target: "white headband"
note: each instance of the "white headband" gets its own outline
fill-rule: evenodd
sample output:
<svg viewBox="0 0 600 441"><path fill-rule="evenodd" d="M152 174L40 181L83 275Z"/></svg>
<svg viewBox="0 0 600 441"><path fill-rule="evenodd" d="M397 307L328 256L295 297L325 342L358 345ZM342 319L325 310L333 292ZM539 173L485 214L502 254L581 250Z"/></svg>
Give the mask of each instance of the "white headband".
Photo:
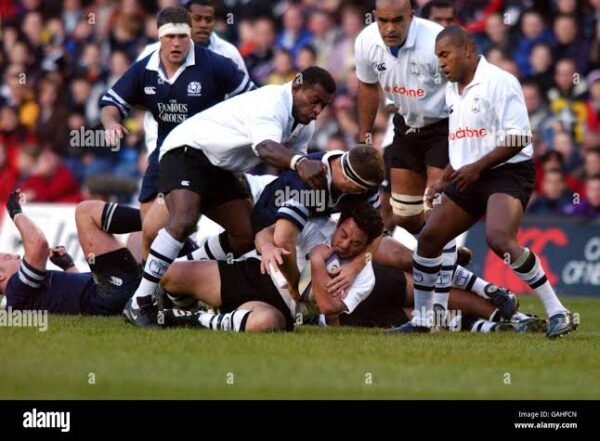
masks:
<svg viewBox="0 0 600 441"><path fill-rule="evenodd" d="M191 35L191 29L189 25L185 23L166 23L159 27L158 32L158 37L160 38L164 36L169 34L173 35L178 34L186 34L189 38Z"/></svg>

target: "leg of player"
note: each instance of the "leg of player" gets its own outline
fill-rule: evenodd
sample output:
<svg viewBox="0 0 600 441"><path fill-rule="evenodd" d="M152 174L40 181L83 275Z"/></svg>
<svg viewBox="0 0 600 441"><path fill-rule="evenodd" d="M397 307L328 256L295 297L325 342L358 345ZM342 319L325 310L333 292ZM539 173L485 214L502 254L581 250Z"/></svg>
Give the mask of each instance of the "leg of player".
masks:
<svg viewBox="0 0 600 441"><path fill-rule="evenodd" d="M396 225L394 221L394 217L392 207L390 202L391 200L391 192L385 189L381 188L379 192L381 205L380 206L380 211L384 224L385 229L390 235L394 232Z"/></svg>
<svg viewBox="0 0 600 441"><path fill-rule="evenodd" d="M125 246L115 238L112 234L123 234L138 230L142 227L138 209L100 201L84 201L77 205L75 216L79 240L84 254L89 262L93 261L95 257L112 252Z"/></svg>
<svg viewBox="0 0 600 441"><path fill-rule="evenodd" d="M151 205L143 219L142 226L143 234L142 257L143 262L147 260L150 247L160 230L166 226L169 218L169 214L163 197L157 197Z"/></svg>
<svg viewBox="0 0 600 441"><path fill-rule="evenodd" d="M466 290L477 294L485 299L491 300L499 310L502 318L509 319L512 317L518 308L518 300L516 296L509 291L505 289L478 277L476 274L457 264L452 280L452 287ZM403 245L399 242L389 237L384 237L381 241L376 251L373 255L373 261L379 264L397 267L403 271L411 273L413 265L413 251Z"/></svg>
<svg viewBox="0 0 600 441"><path fill-rule="evenodd" d="M193 327L236 332L266 332L286 329L286 321L282 313L276 308L264 302L256 301L250 301L239 305L235 310L224 314L200 311L193 313L187 311L173 310L164 310L159 313L159 320L164 327ZM170 294L177 295L192 295L197 299L215 308L221 307L222 303L221 292L221 278L218 263L214 261L199 261L195 262L175 262L169 269L161 281L161 287Z"/></svg>
<svg viewBox="0 0 600 441"><path fill-rule="evenodd" d="M433 294L433 306L436 313L436 317L441 316L442 320L445 321L443 317L448 307L448 298L452 282L452 277L456 268L457 254L456 240L453 237L444 247L442 254L442 264L439 275ZM435 182L442 177L444 170L443 168L427 165L427 189ZM425 206L425 215L428 219L430 211Z"/></svg>
<svg viewBox="0 0 600 441"><path fill-rule="evenodd" d="M201 196L195 192L183 189L174 189L168 193L165 199L169 215L167 227L160 230L156 238L152 243L144 269L142 280L132 299L126 307L124 313L129 322L137 326L156 326L155 310L153 306L153 299L161 279L171 264L183 248L185 239L195 230L201 211Z"/></svg>
<svg viewBox="0 0 600 441"><path fill-rule="evenodd" d="M405 229L410 233L415 235L419 233L425 221L424 200L424 195L426 184L426 179L419 173L409 169L391 168L391 174L392 192L390 202L393 212L394 223L399 226Z"/></svg>
<svg viewBox="0 0 600 441"><path fill-rule="evenodd" d="M486 216L486 241L495 254L509 263L516 276L527 283L541 300L549 318L548 330L546 335L551 339L568 333L576 329L572 315L561 303L549 282L541 265L539 257L530 250L519 245L516 238L523 215L523 206L519 200L507 194L497 193L490 196L488 200Z"/></svg>
<svg viewBox="0 0 600 441"><path fill-rule="evenodd" d="M415 307L413 319L408 323L392 330L398 332L429 332L431 325L430 320L433 316L433 293L443 261L442 251L448 242L472 226L476 219L462 209L446 196L442 195L441 203L431 210L428 220L419 236L417 247L413 255L413 268Z"/></svg>
<svg viewBox="0 0 600 441"><path fill-rule="evenodd" d="M224 203L215 209L206 211L206 214L209 218L223 227L226 230L218 236L218 240L211 238L206 242L205 247L198 250L200 252L204 251L208 253L207 256L202 256L210 259L219 260L227 260L229 256L238 257L254 248L254 237L251 220L252 205L248 199L237 199Z"/></svg>

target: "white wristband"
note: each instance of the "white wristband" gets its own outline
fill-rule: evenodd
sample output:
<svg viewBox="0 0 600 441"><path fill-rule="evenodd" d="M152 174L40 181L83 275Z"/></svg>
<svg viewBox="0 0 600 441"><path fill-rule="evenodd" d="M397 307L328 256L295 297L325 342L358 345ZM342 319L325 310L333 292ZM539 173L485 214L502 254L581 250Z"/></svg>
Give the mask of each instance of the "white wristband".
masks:
<svg viewBox="0 0 600 441"><path fill-rule="evenodd" d="M305 156L301 155L294 155L290 163L290 169L294 171L296 171L299 164L302 160L306 158Z"/></svg>

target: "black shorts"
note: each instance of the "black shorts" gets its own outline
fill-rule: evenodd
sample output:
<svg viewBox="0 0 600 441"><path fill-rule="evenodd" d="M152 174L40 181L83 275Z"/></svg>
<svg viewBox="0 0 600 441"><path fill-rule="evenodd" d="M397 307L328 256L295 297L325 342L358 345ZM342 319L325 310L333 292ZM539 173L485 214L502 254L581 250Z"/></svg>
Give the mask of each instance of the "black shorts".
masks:
<svg viewBox="0 0 600 441"><path fill-rule="evenodd" d="M121 313L126 304L135 292L140 283L142 276L142 270L131 253L127 248L120 248L118 250L95 257L95 263L90 264L96 287L95 293L89 297L88 304L82 308L84 313L96 315L112 315Z"/></svg>
<svg viewBox="0 0 600 441"><path fill-rule="evenodd" d="M448 139L448 119L444 119L423 128L412 131L405 123L403 118L400 114L396 114L394 118L395 134L392 146L388 147L391 151L390 163L392 168L407 169L420 173L425 174L428 166L443 169L449 164Z"/></svg>
<svg viewBox="0 0 600 441"><path fill-rule="evenodd" d="M201 202L203 210L216 208L228 202L239 199L247 199L249 195L235 175L231 172L213 165L201 150L185 146L166 152L160 161L160 191L165 195L176 189L185 189L198 193L202 198Z"/></svg>
<svg viewBox="0 0 600 441"><path fill-rule="evenodd" d="M284 315L286 322L286 331L293 331L294 327L294 323L291 312L273 283L270 276L266 274L262 274L260 268L261 260L254 258L250 258L242 261L235 261L231 263L220 261L218 263L221 282L221 305L219 309L222 313L226 313L231 312L244 303L252 301L260 301L268 304L276 308Z"/></svg>
<svg viewBox="0 0 600 441"><path fill-rule="evenodd" d="M389 327L398 326L405 323L409 320L404 311L406 300L406 279L403 271L395 267L389 266L373 264L376 283L372 292L363 302L361 302L351 314L339 314L340 324L345 326L366 327Z"/></svg>
<svg viewBox="0 0 600 441"><path fill-rule="evenodd" d="M520 201L525 211L534 188L535 182L535 169L532 161L528 160L517 163L504 165L488 170L481 175L479 179L464 192L460 192L453 183L448 184L444 190L445 194L466 212L478 219L486 213L488 199L492 194L501 193L511 195Z"/></svg>

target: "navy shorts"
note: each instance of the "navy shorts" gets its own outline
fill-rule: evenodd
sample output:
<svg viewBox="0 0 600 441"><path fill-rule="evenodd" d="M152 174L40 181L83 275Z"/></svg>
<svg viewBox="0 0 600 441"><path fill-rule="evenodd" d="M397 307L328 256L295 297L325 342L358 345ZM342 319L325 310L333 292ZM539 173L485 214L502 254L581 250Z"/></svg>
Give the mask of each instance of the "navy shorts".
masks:
<svg viewBox="0 0 600 441"><path fill-rule="evenodd" d="M159 192L159 158L160 148L156 147L150 155L148 159L148 163L146 171L144 175L140 192L138 199L139 203L146 203L151 201L156 198Z"/></svg>

